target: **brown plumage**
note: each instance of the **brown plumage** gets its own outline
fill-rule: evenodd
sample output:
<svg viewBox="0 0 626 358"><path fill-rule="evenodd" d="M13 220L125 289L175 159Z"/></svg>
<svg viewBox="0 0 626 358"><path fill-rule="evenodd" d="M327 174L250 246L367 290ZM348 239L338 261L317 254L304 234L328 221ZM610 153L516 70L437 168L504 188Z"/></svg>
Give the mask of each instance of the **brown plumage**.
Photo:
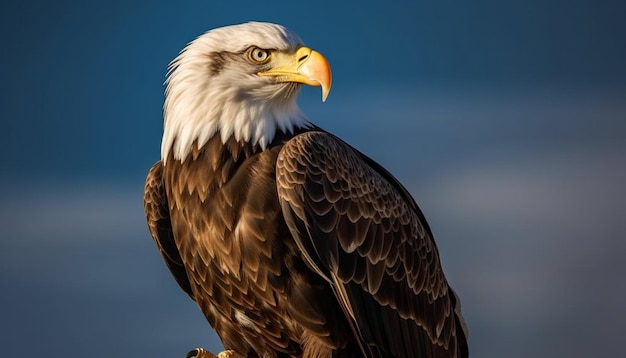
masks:
<svg viewBox="0 0 626 358"><path fill-rule="evenodd" d="M243 357L467 357L467 341L458 300L445 279L432 235L420 210L405 188L382 167L333 135L297 118L291 128L278 126L265 142L234 132L227 137L222 135L226 129L218 127L203 143L200 136L195 137L187 149L173 150L181 140L182 131L168 140L164 135L165 156L151 168L146 181L144 203L150 231L168 267L181 287L199 306L227 349ZM236 55L212 56L223 62L205 69L218 79L229 70L227 58L236 59ZM281 87L286 97L295 96L293 87ZM292 80L287 84L268 81L266 85L294 86ZM295 46L284 51L301 51ZM295 36L285 42L300 41ZM249 30L251 23L239 27Z"/></svg>

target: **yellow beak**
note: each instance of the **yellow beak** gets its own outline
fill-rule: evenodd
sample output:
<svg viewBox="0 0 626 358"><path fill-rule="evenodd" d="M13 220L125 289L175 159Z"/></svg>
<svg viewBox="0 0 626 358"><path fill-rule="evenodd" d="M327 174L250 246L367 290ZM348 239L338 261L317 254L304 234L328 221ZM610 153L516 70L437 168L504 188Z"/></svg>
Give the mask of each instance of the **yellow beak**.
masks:
<svg viewBox="0 0 626 358"><path fill-rule="evenodd" d="M257 73L261 76L273 76L280 82L296 82L314 86L322 86L322 101L325 101L329 93L332 82L332 76L330 67L326 59L318 52L304 46L298 48L295 53L276 52L272 54L273 58L271 63L274 64L272 68L266 71Z"/></svg>

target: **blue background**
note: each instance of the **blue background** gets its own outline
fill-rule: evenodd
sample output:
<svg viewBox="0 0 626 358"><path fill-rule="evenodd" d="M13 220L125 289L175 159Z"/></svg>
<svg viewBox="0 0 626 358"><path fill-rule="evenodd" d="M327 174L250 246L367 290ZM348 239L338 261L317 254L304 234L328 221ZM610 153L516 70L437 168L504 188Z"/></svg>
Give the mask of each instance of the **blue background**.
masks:
<svg viewBox="0 0 626 358"><path fill-rule="evenodd" d="M325 55L333 67L334 83L328 102L321 104L319 88L303 88L299 103L312 121L337 134L390 169L416 197L433 228L447 276L460 295L470 330L470 346L473 357L611 357L624 355L622 331L625 317L626 207L626 5L621 1L445 1L410 2L338 1L294 2L164 1L4 1L0 6L2 45L0 56L0 318L2 356L22 357L40 349L53 357L131 357L180 357L198 345L217 351L221 347L200 312L169 276L146 229L142 203L143 180L149 167L159 158L164 82L167 65L188 42L210 28L253 20L276 22L295 30L307 44Z"/></svg>

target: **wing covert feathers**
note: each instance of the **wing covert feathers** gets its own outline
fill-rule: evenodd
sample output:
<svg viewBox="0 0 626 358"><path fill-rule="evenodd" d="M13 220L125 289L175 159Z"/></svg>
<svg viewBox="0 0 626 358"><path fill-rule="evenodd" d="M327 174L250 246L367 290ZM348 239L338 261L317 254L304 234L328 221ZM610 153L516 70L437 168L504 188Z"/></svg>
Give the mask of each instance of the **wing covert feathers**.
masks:
<svg viewBox="0 0 626 358"><path fill-rule="evenodd" d="M172 230L168 204L163 181L163 170L162 161L157 161L150 170L147 176L144 189L144 208L150 233L156 243L161 255L170 271L179 285L187 294L193 298L193 294L191 288L181 257L177 248Z"/></svg>
<svg viewBox="0 0 626 358"><path fill-rule="evenodd" d="M309 264L332 284L336 295L361 342L364 353L371 356L420 357L467 357L467 343L455 311L457 301L442 272L437 249L429 229L413 200L402 186L387 172L372 161L339 139L325 132L308 132L296 136L284 145L277 159L277 188L285 220Z"/></svg>

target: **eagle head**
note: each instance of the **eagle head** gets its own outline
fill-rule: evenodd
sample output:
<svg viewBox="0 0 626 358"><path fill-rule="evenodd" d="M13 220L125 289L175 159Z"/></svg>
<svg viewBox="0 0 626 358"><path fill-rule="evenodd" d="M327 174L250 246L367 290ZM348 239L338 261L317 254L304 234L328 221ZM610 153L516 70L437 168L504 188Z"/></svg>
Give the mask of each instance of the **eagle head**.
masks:
<svg viewBox="0 0 626 358"><path fill-rule="evenodd" d="M230 137L265 148L275 136L276 131L292 132L295 127L307 127L309 123L295 101L301 84L322 87L322 100L326 99L331 87L331 72L327 61L320 53L304 46L302 40L294 33L281 25L253 22L218 28L207 32L188 44L170 64L166 82L166 97L164 107L164 131L161 154L164 164L171 150L175 159L184 160L191 150L194 141L199 148L215 135L220 135L224 144Z"/></svg>

